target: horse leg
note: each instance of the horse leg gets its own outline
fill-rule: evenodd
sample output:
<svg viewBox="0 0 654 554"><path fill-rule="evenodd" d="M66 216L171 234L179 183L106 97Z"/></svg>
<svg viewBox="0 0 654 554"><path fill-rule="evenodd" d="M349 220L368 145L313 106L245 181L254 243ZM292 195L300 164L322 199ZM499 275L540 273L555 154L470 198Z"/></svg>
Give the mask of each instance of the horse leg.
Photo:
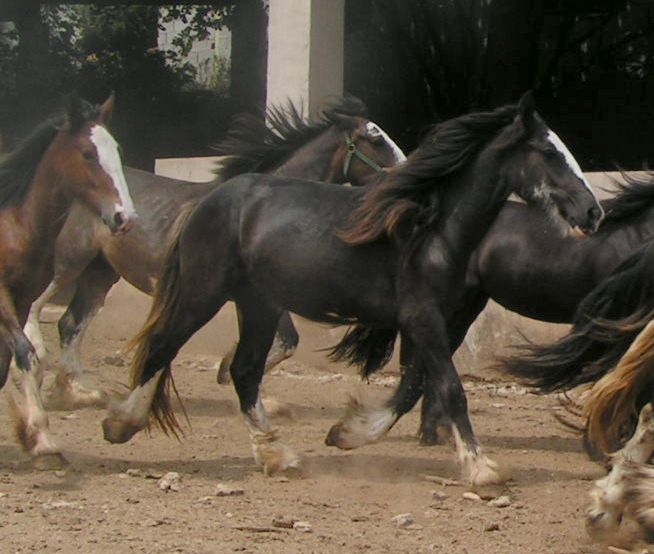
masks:
<svg viewBox="0 0 654 554"><path fill-rule="evenodd" d="M31 305L27 321L24 327L24 332L33 346L38 357L42 362L47 355L47 351L40 325L40 315L45 305L60 289L57 282L53 280L42 294Z"/></svg>
<svg viewBox="0 0 654 554"><path fill-rule="evenodd" d="M267 417L260 395L260 387L267 355L274 338L275 330L280 314L278 309L271 306L262 298L257 298L251 295L246 298L242 295L238 302L242 315L242 326L240 338L231 368L231 374L239 399L240 407L248 428L255 461L262 467L266 476L290 469L299 469L300 461L290 448L279 441L277 430L272 427Z"/></svg>
<svg viewBox="0 0 654 554"><path fill-rule="evenodd" d="M299 335L288 312L283 312L279 321L273 343L267 357L265 367L265 372L267 372L284 360L292 356L296 350L299 340ZM230 380L230 376L229 369L233 359L236 349L235 344L226 355L222 359L217 376L217 382L220 384L228 384ZM237 315L240 323L240 315L237 309Z"/></svg>
<svg viewBox="0 0 654 554"><path fill-rule="evenodd" d="M21 328L14 304L10 295L6 289L0 289L0 316L1 326L0 333L3 343L0 353L0 367L5 375L9 366L10 379L8 404L14 420L17 438L32 460L36 469L54 469L64 467L66 461L50 434L47 414L43 408L40 392L41 374L42 369L33 347ZM13 353L15 365L9 363ZM24 311L26 316L28 307Z"/></svg>
<svg viewBox="0 0 654 554"><path fill-rule="evenodd" d="M193 266L197 259L189 263L186 270L174 279L179 283L170 285L177 289L175 297L167 306L168 299L155 298L145 330L141 333L139 349L145 349L142 353L136 352L142 359L134 361L140 365L137 383L129 395L122 403L110 404L107 415L102 424L105 439L112 443L122 443L127 441L135 434L148 426L153 407L153 402L161 391L157 388L165 385L165 381L170 379L170 364L181 347L203 326L216 314L228 299L225 290L224 274L206 272L207 277L203 282L202 292L198 292L198 278ZM165 272L160 279L167 279Z"/></svg>
<svg viewBox="0 0 654 554"><path fill-rule="evenodd" d="M634 433L621 450L612 455L612 468L607 476L596 481L590 494L591 498L591 505L586 512L586 527L589 534L595 541L609 541L615 537L619 531L627 503L639 497L632 492L637 492L640 484L637 479L638 473L638 467L648 462L654 451L654 412L651 404L646 404L640 412L637 428ZM634 512L638 515L639 510L635 509Z"/></svg>
<svg viewBox="0 0 654 554"><path fill-rule="evenodd" d="M80 353L80 346L86 331L93 318L100 310L111 287L119 280L119 276L100 254L83 271L76 280L76 291L66 311L58 323L61 352L60 364L54 384L47 401L48 405L58 409L69 410L89 406L106 406L108 396L102 391L82 383L83 370Z"/></svg>
<svg viewBox="0 0 654 554"><path fill-rule="evenodd" d="M414 367L413 344L409 337L402 333L400 349L400 364L402 371L401 380L395 392L388 400L375 404L365 404L358 398L351 398L343 418L331 428L325 440L327 446L335 446L342 449L353 449L379 440L395 423L400 417L412 409L422 394L422 375L420 368Z"/></svg>
<svg viewBox="0 0 654 554"><path fill-rule="evenodd" d="M477 289L469 288L464 294L464 298L462 302L464 309L459 311L448 325L448 333L451 353L454 354L462 344L468 331L488 302L488 296ZM424 397L421 408L420 437L420 444L427 446L442 443L447 435L446 426L443 420L443 404L435 391L428 397Z"/></svg>

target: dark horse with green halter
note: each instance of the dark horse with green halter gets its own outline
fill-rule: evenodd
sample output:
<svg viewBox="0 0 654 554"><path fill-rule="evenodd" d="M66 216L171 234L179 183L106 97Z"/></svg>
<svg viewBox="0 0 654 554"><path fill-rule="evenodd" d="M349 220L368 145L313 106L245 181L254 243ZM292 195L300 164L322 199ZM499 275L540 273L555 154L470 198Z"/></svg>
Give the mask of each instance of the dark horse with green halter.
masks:
<svg viewBox="0 0 654 554"><path fill-rule="evenodd" d="M451 425L465 479L477 485L502 480L497 465L485 455L468 418L465 394L451 359L447 325L458 307L460 286L469 259L512 191L591 232L597 228L602 212L594 196L558 145L552 132L536 113L529 94L517 105L463 116L436 126L404 164L390 171L377 185L363 190L316 184L308 188L302 180L249 174L234 178L205 198L191 215L169 253L148 320L136 341L137 349L132 369L134 390L126 401L112 408L103 425L106 439L122 443L147 426L152 415L166 431L177 432L177 423L170 403L171 363L181 346L231 298L243 314L239 344L230 370L250 435L256 461L269 473L299 465L298 457L279 440L266 415L258 393L266 359L282 309L322 322L354 325L336 349L337 354L359 363L367 374L387 361L398 333L413 352L411 369L425 382L425 395L439 395ZM379 406L358 405L349 410L347 418L330 431L328 443L345 449L380 438L404 412L391 400Z"/></svg>

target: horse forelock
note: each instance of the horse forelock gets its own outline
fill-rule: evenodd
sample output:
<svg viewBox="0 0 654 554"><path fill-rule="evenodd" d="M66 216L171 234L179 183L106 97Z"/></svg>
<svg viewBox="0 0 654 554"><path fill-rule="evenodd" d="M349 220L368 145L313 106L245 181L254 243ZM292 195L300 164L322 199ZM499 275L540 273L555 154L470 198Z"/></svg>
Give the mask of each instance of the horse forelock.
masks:
<svg viewBox="0 0 654 554"><path fill-rule="evenodd" d="M237 175L248 172L268 172L284 164L295 151L317 137L337 123L337 115L357 116L364 117L367 110L361 101L352 97L345 97L337 101L333 101L318 117L306 118L302 110L290 101L284 106L271 106L264 115L240 114L233 118L226 138L212 147L218 155L228 157L215 172L217 180L226 180Z"/></svg>
<svg viewBox="0 0 654 554"><path fill-rule="evenodd" d="M359 206L354 210L349 224L338 235L347 242L357 244L373 241L384 235L395 236L401 225L408 220L414 230L413 236L438 218L442 196L447 177L457 172L471 162L483 147L502 129L512 123L517 113L517 106L506 106L493 111L468 114L433 126L418 146L402 165L390 170L378 186L369 188L362 197Z"/></svg>

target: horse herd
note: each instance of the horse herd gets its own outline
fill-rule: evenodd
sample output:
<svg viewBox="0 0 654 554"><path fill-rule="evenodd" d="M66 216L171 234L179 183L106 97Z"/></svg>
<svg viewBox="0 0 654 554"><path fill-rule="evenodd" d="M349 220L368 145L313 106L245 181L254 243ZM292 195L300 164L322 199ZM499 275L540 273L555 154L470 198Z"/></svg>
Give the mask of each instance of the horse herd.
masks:
<svg viewBox="0 0 654 554"><path fill-rule="evenodd" d="M654 532L649 458L654 452L654 419L651 406L654 346L653 250L648 241L654 233L654 182L628 179L614 199L599 203L570 151L536 112L530 93L516 104L462 116L433 126L408 158L379 126L367 119L363 103L347 97L326 108L319 117L306 119L292 106L270 110L266 119L240 115L216 150L225 160L211 183L194 184L122 167L117 143L107 130L114 98L97 107L73 98L65 114L45 122L0 162L0 383L7 386L19 440L37 468L59 467L66 461L49 432L41 394L43 347L38 312L61 288L73 284L75 292L59 324L62 354L49 401L63 408L108 404L105 393L85 384L78 350L86 329L120 276L153 297L150 315L134 342L131 394L121 402L112 402L103 424L105 440L123 443L155 420L165 432L177 435L180 428L171 405L172 363L178 351L229 299L236 303L240 342L223 361L218 380L233 380L257 462L267 475L299 466L300 460L269 423L259 393L265 369L292 354L298 340L289 312L320 322L351 326L330 355L359 366L364 377L386 365L400 336L401 381L391 397L380 405L353 404L327 435L327 444L348 450L378 440L422 398L421 441L433 444L442 425L451 431L464 479L474 486L504 481L502 469L487 456L470 423L465 394L451 357L490 297L518 313L546 321L573 323L570 333L553 345L528 345L522 355L505 361L507 370L545 391L566 390L582 383L595 383L583 408L586 444L593 454L611 452L612 471L595 485L586 523L594 536L613 537L628 514L648 533ZM507 201L512 193L524 202Z"/></svg>

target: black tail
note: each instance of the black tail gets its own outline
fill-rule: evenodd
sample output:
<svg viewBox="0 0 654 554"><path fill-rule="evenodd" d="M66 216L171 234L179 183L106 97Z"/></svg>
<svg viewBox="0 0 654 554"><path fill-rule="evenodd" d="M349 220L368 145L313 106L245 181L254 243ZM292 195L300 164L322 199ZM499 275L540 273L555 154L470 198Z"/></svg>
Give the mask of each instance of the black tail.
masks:
<svg viewBox="0 0 654 554"><path fill-rule="evenodd" d="M393 353L397 330L389 328L379 328L361 325L357 325L348 329L345 335L338 344L329 350L329 358L333 361L346 361L351 365L355 365L359 367L362 377L367 377L374 373L388 363Z"/></svg>
<svg viewBox="0 0 654 554"><path fill-rule="evenodd" d="M503 368L511 374L545 392L570 389L582 383L595 382L614 367L638 334L654 316L654 241L647 243L619 265L617 269L586 296L577 309L572 328L568 334L552 344L544 345L527 344L518 347L524 354L501 360Z"/></svg>

